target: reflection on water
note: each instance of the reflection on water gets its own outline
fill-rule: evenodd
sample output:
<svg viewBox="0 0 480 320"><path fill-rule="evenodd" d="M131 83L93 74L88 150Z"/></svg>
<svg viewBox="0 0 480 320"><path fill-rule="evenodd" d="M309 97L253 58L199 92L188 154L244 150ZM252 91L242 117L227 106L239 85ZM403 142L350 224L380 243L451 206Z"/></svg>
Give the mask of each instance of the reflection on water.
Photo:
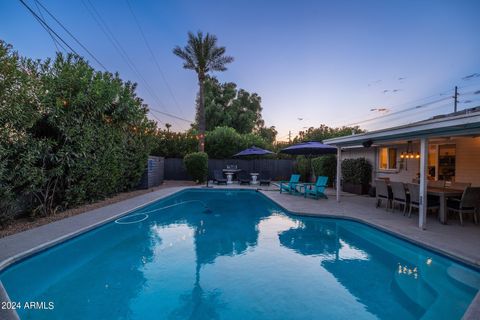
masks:
<svg viewBox="0 0 480 320"><path fill-rule="evenodd" d="M148 212L149 218L139 223L126 225L110 224L11 267L0 277L13 300L24 301L38 300L55 302L55 311L20 311L20 315L33 319L240 319L325 318L348 319L354 314L357 319L382 319L459 318L478 290L480 278L476 272L357 223L340 220L287 216L276 205L254 192L228 192L192 190L144 208L138 212Z"/></svg>

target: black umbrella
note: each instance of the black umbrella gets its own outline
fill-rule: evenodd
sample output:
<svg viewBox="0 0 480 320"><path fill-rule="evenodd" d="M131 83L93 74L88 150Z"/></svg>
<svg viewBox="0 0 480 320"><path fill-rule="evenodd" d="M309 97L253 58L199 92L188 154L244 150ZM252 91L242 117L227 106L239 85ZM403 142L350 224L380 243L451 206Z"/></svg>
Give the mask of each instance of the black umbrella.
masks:
<svg viewBox="0 0 480 320"><path fill-rule="evenodd" d="M310 160L310 168L311 166L311 156L314 156L330 154L336 154L337 150L335 147L328 145L315 141L310 141L306 142L302 142L288 147L281 150L280 153L284 153L292 155L303 155L307 156ZM312 172L314 173L313 167Z"/></svg>
<svg viewBox="0 0 480 320"><path fill-rule="evenodd" d="M260 148L256 147L257 146L253 146L251 147L246 149L234 155L234 157L241 157L254 156L258 156L265 155L274 154L274 152ZM254 160L253 170L256 171L256 164Z"/></svg>
<svg viewBox="0 0 480 320"><path fill-rule="evenodd" d="M283 149L279 152L294 155L317 155L334 154L338 151L335 147L318 142L314 141L307 141L309 142L304 142L293 145Z"/></svg>
<svg viewBox="0 0 480 320"><path fill-rule="evenodd" d="M251 156L258 155L262 155L273 154L273 152L271 151L256 147L257 146L253 146L250 148L248 148L234 155L234 157Z"/></svg>

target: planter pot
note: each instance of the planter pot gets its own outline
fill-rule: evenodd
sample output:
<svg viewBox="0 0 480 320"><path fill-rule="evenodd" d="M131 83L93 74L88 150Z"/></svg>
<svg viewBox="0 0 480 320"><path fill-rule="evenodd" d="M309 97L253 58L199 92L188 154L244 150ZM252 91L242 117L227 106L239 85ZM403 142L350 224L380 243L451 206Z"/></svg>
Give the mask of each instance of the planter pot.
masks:
<svg viewBox="0 0 480 320"><path fill-rule="evenodd" d="M342 190L345 192L356 194L360 195L367 194L369 190L369 186L368 185L356 184L348 182L345 182L344 181Z"/></svg>

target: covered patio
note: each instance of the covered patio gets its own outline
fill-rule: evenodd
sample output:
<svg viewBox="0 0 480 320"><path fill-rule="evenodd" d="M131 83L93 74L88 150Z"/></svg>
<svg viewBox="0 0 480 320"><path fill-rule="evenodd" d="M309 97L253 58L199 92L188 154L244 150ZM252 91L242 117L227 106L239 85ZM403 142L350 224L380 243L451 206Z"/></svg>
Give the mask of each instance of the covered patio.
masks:
<svg viewBox="0 0 480 320"><path fill-rule="evenodd" d="M443 224L447 224L449 207L447 200L454 198L461 199L467 187L480 187L480 108L474 108L450 114L438 116L422 121L402 126L326 140L326 143L337 147L337 176L341 176L341 163L343 159L365 157L373 166L372 181L374 186L376 181L393 181L418 186L419 194L419 200L415 207L418 207L418 227L424 230L436 226L436 219L428 219L427 225L427 213L430 201L436 200L438 209L438 220ZM336 195L337 202L342 200L341 184L337 184ZM476 200L475 209L479 215L480 197ZM469 193L479 190L470 188ZM480 234L480 228L475 231Z"/></svg>

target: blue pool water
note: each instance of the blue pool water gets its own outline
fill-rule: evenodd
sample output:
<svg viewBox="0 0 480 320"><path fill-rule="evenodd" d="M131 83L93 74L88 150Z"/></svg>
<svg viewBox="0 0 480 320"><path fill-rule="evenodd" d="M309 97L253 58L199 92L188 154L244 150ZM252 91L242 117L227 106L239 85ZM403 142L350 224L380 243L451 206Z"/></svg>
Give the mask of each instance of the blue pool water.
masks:
<svg viewBox="0 0 480 320"><path fill-rule="evenodd" d="M480 274L462 265L362 224L346 220L302 217L287 214L278 206L262 195L253 191L196 190L184 191L136 211L116 223L112 222L9 267L0 274L0 278L13 302L41 301L54 303L54 310L17 310L22 319L376 319L460 319L480 287Z"/></svg>

